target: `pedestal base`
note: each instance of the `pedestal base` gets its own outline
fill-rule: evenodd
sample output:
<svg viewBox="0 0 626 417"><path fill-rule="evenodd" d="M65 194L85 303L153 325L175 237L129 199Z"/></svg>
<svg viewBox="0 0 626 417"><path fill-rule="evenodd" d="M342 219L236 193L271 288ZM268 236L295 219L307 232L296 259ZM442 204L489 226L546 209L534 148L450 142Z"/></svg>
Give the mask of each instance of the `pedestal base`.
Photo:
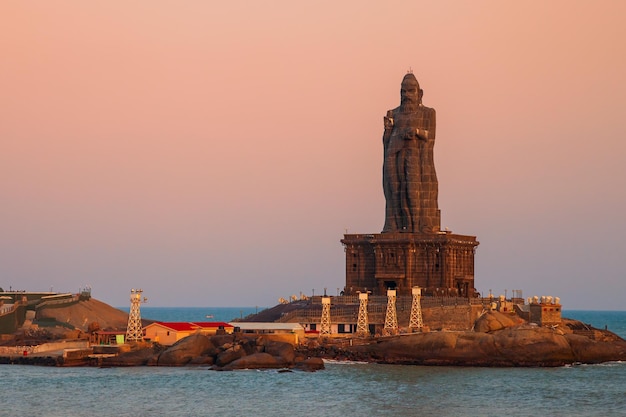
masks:
<svg viewBox="0 0 626 417"><path fill-rule="evenodd" d="M479 243L474 236L457 235L450 232L440 232L435 234L412 233L346 234L341 241L345 248L346 258L346 285L344 290L345 294L353 294L357 291L371 291L376 295L385 295L388 288L398 289L398 295L410 295L412 287L418 286L424 289L422 294L474 297L474 252Z"/></svg>

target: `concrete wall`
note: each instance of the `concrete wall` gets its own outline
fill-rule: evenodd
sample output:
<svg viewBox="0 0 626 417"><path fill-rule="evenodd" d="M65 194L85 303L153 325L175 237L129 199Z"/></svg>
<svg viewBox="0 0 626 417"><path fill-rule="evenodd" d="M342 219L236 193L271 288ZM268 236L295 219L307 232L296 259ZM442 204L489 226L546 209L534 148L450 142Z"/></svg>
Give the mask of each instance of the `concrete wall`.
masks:
<svg viewBox="0 0 626 417"><path fill-rule="evenodd" d="M22 355L25 350L28 354L43 353L48 352L63 351L66 349L89 349L89 344L88 340L78 340L76 341L62 341L46 343L34 346L9 346L11 347L4 346L0 347L0 356L7 355Z"/></svg>
<svg viewBox="0 0 626 417"><path fill-rule="evenodd" d="M542 325L552 325L561 323L561 314L562 306L559 304L552 304L544 303L542 304L530 304L530 321L537 324Z"/></svg>
<svg viewBox="0 0 626 417"><path fill-rule="evenodd" d="M11 334L15 332L25 321L26 309L25 305L20 304L15 306L12 310L0 315L0 333L5 334Z"/></svg>

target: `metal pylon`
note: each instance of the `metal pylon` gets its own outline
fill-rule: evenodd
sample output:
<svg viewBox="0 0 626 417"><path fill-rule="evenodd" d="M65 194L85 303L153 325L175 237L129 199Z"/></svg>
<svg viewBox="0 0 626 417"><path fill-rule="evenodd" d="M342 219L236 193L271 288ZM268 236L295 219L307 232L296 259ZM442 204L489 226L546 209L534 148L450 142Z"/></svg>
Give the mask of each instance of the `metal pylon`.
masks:
<svg viewBox="0 0 626 417"><path fill-rule="evenodd" d="M142 301L142 289L131 289L131 296L130 298L131 304L128 323L127 327L126 340L129 341L143 341L143 335L140 311L140 305Z"/></svg>
<svg viewBox="0 0 626 417"><path fill-rule="evenodd" d="M358 314L356 336L365 337L369 335L369 328L367 308L368 300L368 291L363 293L359 293L359 301L360 301Z"/></svg>
<svg viewBox="0 0 626 417"><path fill-rule="evenodd" d="M412 304L411 309L409 326L409 330L420 330L424 327L420 300L421 298L421 288L417 287L413 287L412 292Z"/></svg>
<svg viewBox="0 0 626 417"><path fill-rule="evenodd" d="M319 337L331 335L331 323L330 308L331 304L330 301L330 297L324 296L322 299L322 312Z"/></svg>
<svg viewBox="0 0 626 417"><path fill-rule="evenodd" d="M386 312L385 322L383 330L383 335L387 336L394 335L398 333L398 326L396 308L396 290L388 289L387 292L388 300Z"/></svg>

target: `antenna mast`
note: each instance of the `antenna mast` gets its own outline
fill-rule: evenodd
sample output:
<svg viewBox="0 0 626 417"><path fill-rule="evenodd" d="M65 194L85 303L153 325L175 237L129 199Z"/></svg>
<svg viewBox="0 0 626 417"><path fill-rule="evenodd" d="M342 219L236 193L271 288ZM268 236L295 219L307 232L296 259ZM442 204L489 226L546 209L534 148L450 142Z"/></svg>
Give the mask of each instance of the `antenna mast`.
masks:
<svg viewBox="0 0 626 417"><path fill-rule="evenodd" d="M421 297L421 288L416 286L412 288L412 304L410 316L409 330L412 331L419 330L423 330L424 325L423 321L421 305L420 299Z"/></svg>
<svg viewBox="0 0 626 417"><path fill-rule="evenodd" d="M129 341L143 341L143 335L141 318L140 311L140 305L142 302L142 294L143 290L139 289L131 289L131 294L130 298L131 304L128 323L127 327L126 340ZM147 302L147 298L143 298L143 302Z"/></svg>
<svg viewBox="0 0 626 417"><path fill-rule="evenodd" d="M325 294L322 298L322 312L319 337L329 336L331 333L331 317L330 312L331 302L331 298Z"/></svg>
<svg viewBox="0 0 626 417"><path fill-rule="evenodd" d="M390 335L394 335L398 333L398 327L396 307L396 289L388 289L387 292L388 300L386 313L385 322L383 330L383 335L389 336Z"/></svg>
<svg viewBox="0 0 626 417"><path fill-rule="evenodd" d="M359 294L359 300L360 302L358 314L356 336L359 337L365 337L369 335L368 310L367 312L368 298L368 294L371 292L367 291L363 292L357 291Z"/></svg>

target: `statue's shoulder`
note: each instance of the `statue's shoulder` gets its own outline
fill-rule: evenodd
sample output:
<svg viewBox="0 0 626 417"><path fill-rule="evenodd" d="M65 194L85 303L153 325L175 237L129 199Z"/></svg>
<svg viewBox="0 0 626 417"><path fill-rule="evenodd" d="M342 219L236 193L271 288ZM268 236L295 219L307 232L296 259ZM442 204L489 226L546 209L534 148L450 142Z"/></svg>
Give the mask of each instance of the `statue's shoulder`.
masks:
<svg viewBox="0 0 626 417"><path fill-rule="evenodd" d="M390 118L394 118L395 114L398 112L400 107L398 107L387 111L386 117Z"/></svg>
<svg viewBox="0 0 626 417"><path fill-rule="evenodd" d="M434 116L436 113L436 112L434 108L427 107L422 105L421 108L422 111L426 114L430 116L430 115Z"/></svg>

